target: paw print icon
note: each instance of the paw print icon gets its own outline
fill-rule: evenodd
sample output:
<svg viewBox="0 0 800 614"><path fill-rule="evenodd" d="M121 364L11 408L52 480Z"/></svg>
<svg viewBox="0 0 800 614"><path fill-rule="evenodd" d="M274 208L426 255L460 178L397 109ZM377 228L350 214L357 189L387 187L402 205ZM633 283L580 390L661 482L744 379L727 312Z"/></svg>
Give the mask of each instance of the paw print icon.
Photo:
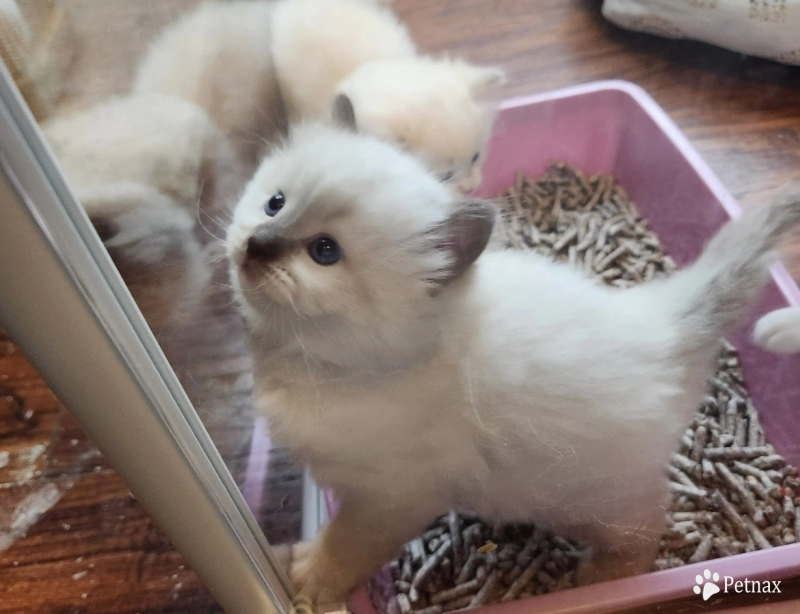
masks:
<svg viewBox="0 0 800 614"><path fill-rule="evenodd" d="M698 595L702 594L703 601L706 601L721 590L717 584L720 578L719 573L713 573L709 570L705 569L702 575L698 574L695 579L696 584L693 588L694 593Z"/></svg>

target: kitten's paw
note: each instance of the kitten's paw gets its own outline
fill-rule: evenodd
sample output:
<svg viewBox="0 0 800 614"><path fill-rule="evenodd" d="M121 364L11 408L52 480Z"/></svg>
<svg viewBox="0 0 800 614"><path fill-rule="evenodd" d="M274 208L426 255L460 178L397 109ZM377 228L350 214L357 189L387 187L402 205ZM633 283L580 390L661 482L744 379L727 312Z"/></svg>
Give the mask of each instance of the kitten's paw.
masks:
<svg viewBox="0 0 800 614"><path fill-rule="evenodd" d="M318 608L329 604L343 602L352 588L348 575L332 558L322 551L321 544L317 540L298 542L292 548L292 554L289 575L297 594L297 601L312 604Z"/></svg>
<svg viewBox="0 0 800 614"><path fill-rule="evenodd" d="M298 594L302 594L302 590L309 582L312 573L314 541L302 541L291 546L291 552L290 563L288 573L295 589ZM311 597L309 594L304 596Z"/></svg>
<svg viewBox="0 0 800 614"><path fill-rule="evenodd" d="M761 347L777 354L787 354L800 352L800 307L788 307L771 312L762 317L756 324L753 335L754 341Z"/></svg>
<svg viewBox="0 0 800 614"><path fill-rule="evenodd" d="M287 574L287 576L290 572L293 546L286 544L272 545L272 552L280 565Z"/></svg>
<svg viewBox="0 0 800 614"><path fill-rule="evenodd" d="M313 597L305 593L302 589L309 584L308 579L310 572L311 549L314 543L306 541L293 544L284 544L273 546L272 550L276 558L292 582L296 595L292 602L292 614L319 614L328 609L321 609ZM334 607L331 611L339 609Z"/></svg>

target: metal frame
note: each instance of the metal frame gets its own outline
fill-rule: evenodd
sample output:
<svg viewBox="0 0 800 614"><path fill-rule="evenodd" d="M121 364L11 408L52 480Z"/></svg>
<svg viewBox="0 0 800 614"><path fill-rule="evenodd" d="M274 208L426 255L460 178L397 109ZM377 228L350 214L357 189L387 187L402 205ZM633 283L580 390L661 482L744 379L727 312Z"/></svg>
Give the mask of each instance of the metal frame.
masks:
<svg viewBox="0 0 800 614"><path fill-rule="evenodd" d="M288 613L291 609L290 584L215 447L84 212L69 189L35 123L6 70L0 62L0 323L18 344L157 523L163 529L225 610L231 614Z"/></svg>

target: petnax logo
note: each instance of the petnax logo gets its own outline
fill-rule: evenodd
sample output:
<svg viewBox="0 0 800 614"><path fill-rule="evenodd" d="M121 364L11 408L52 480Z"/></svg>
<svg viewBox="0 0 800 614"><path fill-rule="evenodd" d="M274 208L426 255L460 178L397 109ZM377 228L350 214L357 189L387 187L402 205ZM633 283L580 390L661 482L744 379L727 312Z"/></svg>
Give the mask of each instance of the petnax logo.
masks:
<svg viewBox="0 0 800 614"><path fill-rule="evenodd" d="M781 594L780 581L765 580L761 581L751 580L747 578L743 580L737 580L731 576L724 576L720 583L720 575L706 568L702 575L698 574L695 579L695 585L692 590L696 595L701 595L704 601L721 592L726 594L730 592L752 594L756 593Z"/></svg>

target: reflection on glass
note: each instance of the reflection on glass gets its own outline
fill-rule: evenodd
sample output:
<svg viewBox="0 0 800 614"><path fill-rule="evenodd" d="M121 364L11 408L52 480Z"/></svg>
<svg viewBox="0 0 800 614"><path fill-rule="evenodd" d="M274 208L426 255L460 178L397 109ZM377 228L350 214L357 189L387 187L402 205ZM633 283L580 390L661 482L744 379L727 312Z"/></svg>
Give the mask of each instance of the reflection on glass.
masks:
<svg viewBox="0 0 800 614"><path fill-rule="evenodd" d="M230 211L272 126L240 125L227 107L214 118L201 107L159 87L134 84L136 70L160 32L197 7L195 1L93 3L78 0L7 2L0 9L0 53L37 120L74 193L88 213L151 328L272 544L298 540L301 529L302 471L288 460L285 450L274 449L262 420L255 419L252 395L252 366L238 310L231 299L221 244ZM190 49L201 56L209 48L204 31L199 31ZM185 75L181 64L167 83L174 84ZM157 56L150 64L168 70Z"/></svg>

